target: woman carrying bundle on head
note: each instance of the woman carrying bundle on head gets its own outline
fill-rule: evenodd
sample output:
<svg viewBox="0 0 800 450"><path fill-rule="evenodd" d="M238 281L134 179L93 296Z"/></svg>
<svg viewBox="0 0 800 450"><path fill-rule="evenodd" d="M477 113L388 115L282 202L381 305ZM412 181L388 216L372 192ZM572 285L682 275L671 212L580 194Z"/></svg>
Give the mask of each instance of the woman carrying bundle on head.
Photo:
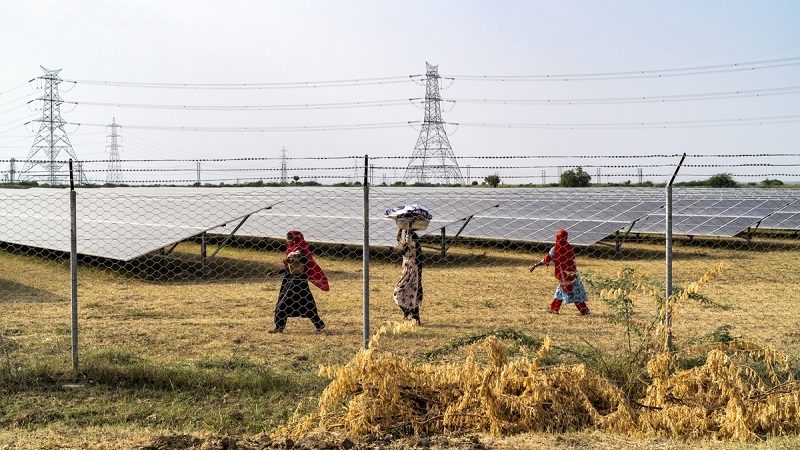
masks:
<svg viewBox="0 0 800 450"><path fill-rule="evenodd" d="M419 238L415 230L426 230L432 217L427 208L418 204L396 206L385 211L386 217L394 219L398 228L396 239L401 248L403 258L401 279L396 283L393 293L393 300L400 308L404 315L404 319L413 319L421 326L419 310L423 298L422 275L422 251Z"/></svg>
<svg viewBox="0 0 800 450"><path fill-rule="evenodd" d="M568 241L568 232L562 229L557 232L555 244L542 260L531 266L529 270L533 272L536 267L554 262L555 270L555 276L559 283L555 293L553 302L547 312L553 314L558 313L562 303L571 303L575 305L581 315L587 315L591 312L586 304L588 298L576 267L574 248Z"/></svg>
<svg viewBox="0 0 800 450"><path fill-rule="evenodd" d="M418 236L409 223L409 229L398 229L397 236L397 241L400 245L403 259L401 279L397 282L393 292L393 299L403 312L404 319L411 318L421 325L419 310L423 298L422 275L421 246Z"/></svg>
<svg viewBox="0 0 800 450"><path fill-rule="evenodd" d="M274 315L275 328L268 332L273 333L280 333L284 330L288 317L302 317L310 319L319 333L325 328L325 324L319 315L315 301L309 286L309 281L323 291L329 291L328 281L321 268L317 265L301 232L296 230L291 230L287 234L286 256L283 260L283 268L267 273L271 277L280 274L284 276L282 280Z"/></svg>

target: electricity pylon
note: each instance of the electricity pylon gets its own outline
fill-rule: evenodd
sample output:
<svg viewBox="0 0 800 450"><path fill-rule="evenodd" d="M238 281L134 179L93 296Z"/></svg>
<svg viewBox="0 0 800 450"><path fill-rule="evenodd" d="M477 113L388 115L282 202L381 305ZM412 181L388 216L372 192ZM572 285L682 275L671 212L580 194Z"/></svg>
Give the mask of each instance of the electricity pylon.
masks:
<svg viewBox="0 0 800 450"><path fill-rule="evenodd" d="M42 117L33 122L40 122L40 126L31 149L20 174L20 180L40 180L47 185L67 184L69 177L68 171L61 171L67 161L59 161L58 157L61 151L66 152L69 157L76 161L77 159L64 127L67 123L61 118L60 106L63 102L58 91L58 84L62 81L58 74L62 69L50 70L40 65L45 74L37 78L44 82L44 94L36 100L42 101ZM79 184L85 181L82 171L82 165L78 164L79 169L78 176ZM43 172L32 170L38 166L43 167Z"/></svg>
<svg viewBox="0 0 800 450"><path fill-rule="evenodd" d="M122 139L118 132L120 126L116 123L115 118L112 118L112 124L107 126L110 130L111 134L108 136L110 139L110 144L106 146L109 150L109 159L108 170L105 182L114 184L123 182L122 175L121 164L119 152L123 147L118 143Z"/></svg>
<svg viewBox="0 0 800 450"><path fill-rule="evenodd" d="M431 65L426 62L426 90L424 108L424 120L411 158L405 172L404 178L405 182L456 184L463 184L464 180L448 139L441 115L441 103L438 65Z"/></svg>

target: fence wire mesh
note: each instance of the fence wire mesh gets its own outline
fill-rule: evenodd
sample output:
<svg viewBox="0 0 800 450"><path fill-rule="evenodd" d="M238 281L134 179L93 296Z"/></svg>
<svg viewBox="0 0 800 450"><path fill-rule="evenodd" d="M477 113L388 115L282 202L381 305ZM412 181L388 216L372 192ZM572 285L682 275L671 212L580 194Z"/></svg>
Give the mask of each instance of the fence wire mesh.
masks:
<svg viewBox="0 0 800 450"><path fill-rule="evenodd" d="M434 215L426 230L418 230L423 298L418 310L421 326L416 334L384 340L381 345L411 357L462 358L457 344L487 333L520 333L538 338L548 337L563 349L593 348L612 353L631 348L658 324L658 303L665 291L664 189L659 187L519 188L383 185L366 187L354 180L337 186L304 185L296 181L285 186L78 188L76 209L80 348L89 353L115 347L155 361L195 361L219 356L247 358L271 366L313 367L321 363L342 363L363 346L365 316L369 316L370 332L410 315L395 303L397 284L409 270L395 222L385 217L385 210L397 205L422 204ZM677 189L673 195L676 216L672 250L672 291L681 292L721 262L725 269L675 310L671 318L675 345L684 348L695 343L743 340L769 345L797 358L800 354L795 288L800 284L800 239L796 221L797 189L738 188L734 189ZM0 330L5 351L21 358L47 357L68 360L70 345L70 211L68 190L63 188L1 189L0 291L5 313ZM568 230L591 313L583 316L575 305L563 304L557 314L548 314L558 285L553 264L530 271L549 252L560 229ZM622 297L607 294L625 286L642 288ZM787 216L767 226L778 210ZM369 244L368 265L364 260L365 233Z"/></svg>

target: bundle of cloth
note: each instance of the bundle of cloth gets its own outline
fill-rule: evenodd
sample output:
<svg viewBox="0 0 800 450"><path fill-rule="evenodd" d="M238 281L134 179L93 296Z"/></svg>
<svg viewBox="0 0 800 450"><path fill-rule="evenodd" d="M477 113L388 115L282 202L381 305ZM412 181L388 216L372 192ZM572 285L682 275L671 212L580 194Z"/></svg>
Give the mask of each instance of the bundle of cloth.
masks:
<svg viewBox="0 0 800 450"><path fill-rule="evenodd" d="M389 218L394 219L399 229L424 230L428 228L432 216L426 207L419 204L403 205L395 206L385 211L385 216Z"/></svg>

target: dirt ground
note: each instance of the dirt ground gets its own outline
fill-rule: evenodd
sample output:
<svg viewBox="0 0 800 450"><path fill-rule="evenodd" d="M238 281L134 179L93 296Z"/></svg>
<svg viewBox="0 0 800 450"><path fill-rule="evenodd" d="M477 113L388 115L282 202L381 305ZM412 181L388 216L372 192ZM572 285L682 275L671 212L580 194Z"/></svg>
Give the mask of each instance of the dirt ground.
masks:
<svg viewBox="0 0 800 450"><path fill-rule="evenodd" d="M505 450L528 449L570 450L577 449L600 450L618 449L651 450L682 450L697 449L706 450L729 449L793 449L800 443L796 440L780 440L749 444L739 444L711 441L692 441L684 442L657 438L645 439L635 439L599 433L576 433L560 435L548 434L529 434L507 437L495 437L473 434L452 434L448 436L430 436L396 439L391 436L368 436L358 439L352 439L336 433L310 433L299 439L273 438L265 434L247 438L213 436L205 438L182 434L156 437L152 442L134 448L138 450L171 450L175 449L194 450L263 450L267 449L318 450L392 450L418 449L441 450Z"/></svg>

